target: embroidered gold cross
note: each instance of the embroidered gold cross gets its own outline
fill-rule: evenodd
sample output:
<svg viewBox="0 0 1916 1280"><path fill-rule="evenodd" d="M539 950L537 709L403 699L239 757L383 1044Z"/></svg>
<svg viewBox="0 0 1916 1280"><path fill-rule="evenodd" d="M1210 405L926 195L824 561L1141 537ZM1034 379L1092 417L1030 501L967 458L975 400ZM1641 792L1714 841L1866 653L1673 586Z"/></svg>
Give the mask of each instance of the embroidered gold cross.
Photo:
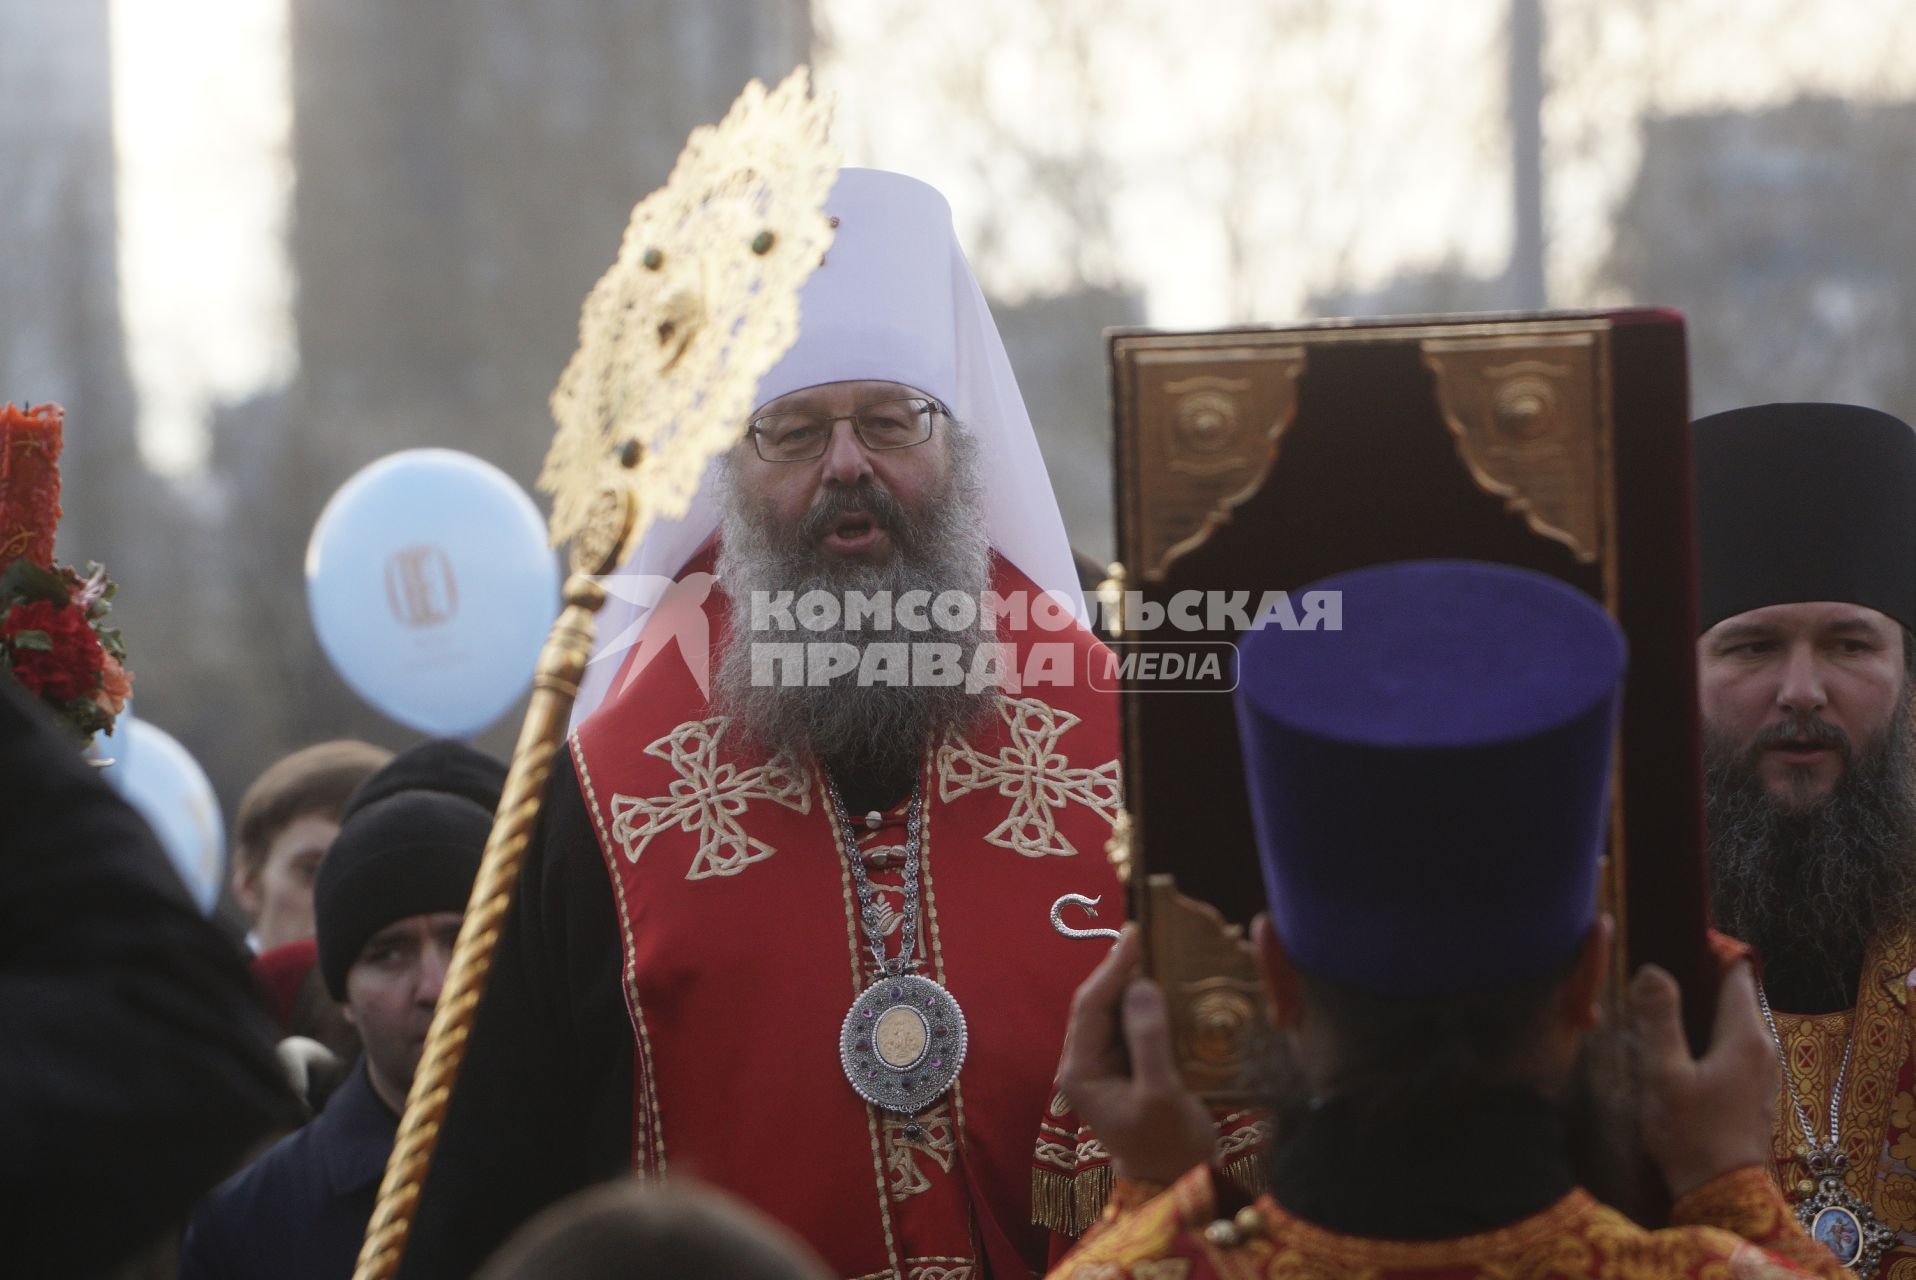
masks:
<svg viewBox="0 0 1916 1280"><path fill-rule="evenodd" d="M776 852L773 846L748 836L740 820L752 800L772 801L802 814L810 813L811 797L808 772L791 756L783 753L760 765L748 768L719 759L720 744L729 721L723 717L684 723L645 748L646 753L669 763L681 776L670 784L667 795L647 799L617 794L611 798L612 832L628 860L636 862L655 836L674 828L699 836L699 843L686 880L732 875Z"/></svg>
<svg viewBox="0 0 1916 1280"><path fill-rule="evenodd" d="M1027 857L1072 856L1078 851L1057 827L1056 812L1075 800L1112 822L1121 805L1119 766L1115 759L1093 768L1072 768L1057 743L1081 718L1035 699L1006 698L1000 700L1000 714L1009 729L1010 744L997 755L985 755L960 738L948 738L938 750L939 799L947 802L973 791L993 789L1013 802L1005 818L985 837L988 841Z"/></svg>
<svg viewBox="0 0 1916 1280"><path fill-rule="evenodd" d="M932 1184L915 1157L921 1153L947 1173L951 1170L955 1153L955 1141L948 1104L942 1102L933 1108L916 1116L902 1116L886 1113L883 1119L891 1195L894 1201L900 1201L930 1189Z"/></svg>

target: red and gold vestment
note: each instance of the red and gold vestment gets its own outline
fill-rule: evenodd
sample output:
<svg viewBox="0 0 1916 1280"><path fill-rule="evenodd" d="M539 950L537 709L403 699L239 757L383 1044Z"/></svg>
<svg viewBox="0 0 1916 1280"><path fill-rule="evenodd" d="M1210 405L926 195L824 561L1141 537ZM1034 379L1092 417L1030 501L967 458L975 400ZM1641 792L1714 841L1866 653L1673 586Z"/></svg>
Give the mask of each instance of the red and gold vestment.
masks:
<svg viewBox="0 0 1916 1280"><path fill-rule="evenodd" d="M1114 697L1089 685L1102 646L1080 625L1045 631L1036 625L999 632L1017 670L1029 674L1037 646L1049 644L1053 681L1005 692L982 724L937 743L923 761L922 897L917 934L921 973L943 985L962 1007L970 1039L961 1075L943 1099L913 1118L865 1104L848 1083L838 1053L845 1012L877 975L824 780L810 760L751 748L705 699L678 651L661 652L574 736L573 761L615 894L624 953L623 986L634 1042L632 1167L643 1178L691 1175L738 1195L792 1227L842 1276L871 1280L971 1280L1043 1270L1048 1239L1030 1220L1030 1142L1045 1112L1072 992L1104 949L1055 932L1048 911L1067 892L1103 898L1114 919L1121 897L1103 850L1120 803ZM869 828L854 815L890 947L899 945L903 802ZM717 590L704 603L715 654L727 632L730 602ZM994 591L1038 593L1013 566L997 561Z"/></svg>
<svg viewBox="0 0 1916 1280"><path fill-rule="evenodd" d="M1577 1189L1545 1210L1500 1229L1452 1239L1427 1241L1379 1240L1333 1233L1289 1214L1266 1195L1238 1214L1225 1215L1212 1170L1200 1167L1154 1198L1150 1186L1119 1179L1104 1221L1051 1274L1050 1280L1328 1280L1516 1280L1756 1280L1809 1275L1848 1276L1828 1252L1805 1235L1765 1174L1752 1166L1717 1178L1677 1202L1669 1229L1645 1229Z"/></svg>
<svg viewBox="0 0 1916 1280"><path fill-rule="evenodd" d="M1814 1015L1773 1012L1795 1092L1823 1137L1828 1121L1828 1108L1847 1046L1853 1046L1839 1114L1839 1133L1850 1164L1844 1186L1899 1238L1881 1258L1876 1274L1889 1280L1916 1280L1916 1035L1912 1035L1912 983L1916 981L1916 934L1904 929L1866 953L1855 1009ZM1807 1171L1798 1158L1806 1144L1786 1091L1780 1091L1774 1134L1773 1176L1792 1204L1802 1198Z"/></svg>

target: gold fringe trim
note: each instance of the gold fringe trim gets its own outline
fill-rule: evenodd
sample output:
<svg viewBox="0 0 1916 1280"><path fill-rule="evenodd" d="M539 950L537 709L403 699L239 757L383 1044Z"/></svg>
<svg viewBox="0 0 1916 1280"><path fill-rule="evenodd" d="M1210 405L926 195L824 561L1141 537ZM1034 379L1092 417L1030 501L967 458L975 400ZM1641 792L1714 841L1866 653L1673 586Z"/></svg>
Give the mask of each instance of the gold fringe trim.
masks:
<svg viewBox="0 0 1916 1280"><path fill-rule="evenodd" d="M1037 1225L1051 1231L1071 1235L1072 1203L1070 1191L1070 1178L1061 1172L1038 1168L1032 1170L1031 1205L1031 1220Z"/></svg>
<svg viewBox="0 0 1916 1280"><path fill-rule="evenodd" d="M1262 1153L1253 1152L1239 1157L1226 1164L1222 1171L1225 1177L1247 1195L1254 1198L1261 1195L1269 1189L1268 1164Z"/></svg>
<svg viewBox="0 0 1916 1280"><path fill-rule="evenodd" d="M1076 1238L1098 1221L1112 1193L1115 1175L1107 1162L1072 1174L1050 1169L1033 1168L1031 1221L1043 1228ZM1261 1153L1249 1153L1224 1164L1221 1174L1247 1195L1255 1198L1268 1190L1268 1164Z"/></svg>
<svg viewBox="0 0 1916 1280"><path fill-rule="evenodd" d="M1108 1163L1070 1175L1054 1170L1034 1168L1032 1175L1032 1221L1039 1226L1072 1237L1080 1235L1098 1220L1112 1192L1114 1175Z"/></svg>

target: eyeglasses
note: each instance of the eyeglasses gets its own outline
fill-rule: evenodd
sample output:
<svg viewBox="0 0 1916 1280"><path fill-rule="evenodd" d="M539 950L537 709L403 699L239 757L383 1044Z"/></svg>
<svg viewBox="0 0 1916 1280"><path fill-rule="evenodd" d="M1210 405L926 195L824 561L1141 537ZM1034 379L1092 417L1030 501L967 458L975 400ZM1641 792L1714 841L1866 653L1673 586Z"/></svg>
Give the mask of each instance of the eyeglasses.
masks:
<svg viewBox="0 0 1916 1280"><path fill-rule="evenodd" d="M938 401L923 396L882 401L861 407L849 414L832 416L795 413L771 413L749 421L746 431L760 457L769 462L797 462L815 459L826 453L834 427L840 420L849 420L860 443L869 450L882 451L919 446L931 437L934 416L948 412Z"/></svg>

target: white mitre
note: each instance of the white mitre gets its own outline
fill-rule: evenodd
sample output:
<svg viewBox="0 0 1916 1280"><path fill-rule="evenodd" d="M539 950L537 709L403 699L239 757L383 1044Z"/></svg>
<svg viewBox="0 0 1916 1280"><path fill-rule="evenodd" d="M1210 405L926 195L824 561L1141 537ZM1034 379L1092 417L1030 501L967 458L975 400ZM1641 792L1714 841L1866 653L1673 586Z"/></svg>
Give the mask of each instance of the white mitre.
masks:
<svg viewBox="0 0 1916 1280"><path fill-rule="evenodd" d="M992 547L1036 584L1082 614L1082 600L1070 545L1034 432L997 328L955 235L949 205L937 190L915 179L882 170L842 169L826 204L837 223L833 246L801 291L800 332L795 344L759 384L753 403L759 407L790 392L831 382L873 379L906 384L940 399L979 441L986 517ZM713 461L685 517L655 523L618 572L626 583L655 584L650 589L615 591L600 614L596 631L602 646L588 667L572 717L575 727L602 702L666 580L675 578L719 527L718 472L723 460Z"/></svg>

